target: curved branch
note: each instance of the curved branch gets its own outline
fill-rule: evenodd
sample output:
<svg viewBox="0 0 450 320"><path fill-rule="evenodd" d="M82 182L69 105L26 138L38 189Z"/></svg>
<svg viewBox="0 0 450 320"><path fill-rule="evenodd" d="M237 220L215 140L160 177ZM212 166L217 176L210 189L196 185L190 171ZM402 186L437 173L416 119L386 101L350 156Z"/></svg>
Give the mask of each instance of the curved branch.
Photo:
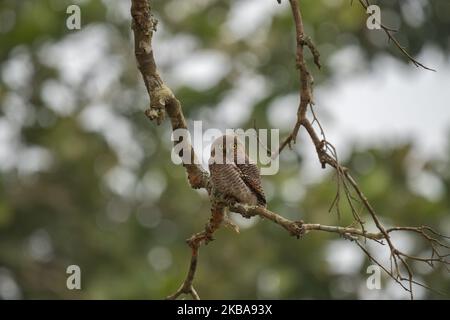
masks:
<svg viewBox="0 0 450 320"><path fill-rule="evenodd" d="M155 120L158 125L164 120L166 114L169 116L173 130L182 129L187 129L186 121L183 113L181 104L172 92L164 83L158 72L153 52L152 42L153 32L156 31L157 21L153 16L150 2L146 0L132 0L131 11L132 19L132 26L135 42L135 54L139 71L141 72L150 100L150 107L144 112L150 120ZM182 164L186 169L189 181L193 189L208 188L208 184L209 175L200 164L192 147L189 143L191 152L190 160ZM182 143L182 138L173 142L177 144ZM183 159L182 150L179 155Z"/></svg>

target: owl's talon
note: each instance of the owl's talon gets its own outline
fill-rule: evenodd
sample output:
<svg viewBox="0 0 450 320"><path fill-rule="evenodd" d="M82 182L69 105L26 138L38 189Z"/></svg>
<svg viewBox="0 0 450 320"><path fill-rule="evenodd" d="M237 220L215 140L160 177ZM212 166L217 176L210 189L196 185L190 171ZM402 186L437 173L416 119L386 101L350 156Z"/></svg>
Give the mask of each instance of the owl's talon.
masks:
<svg viewBox="0 0 450 320"><path fill-rule="evenodd" d="M306 231L303 226L304 222L303 220L298 220L300 221L294 221L294 227L292 233L297 239L299 239L304 235Z"/></svg>

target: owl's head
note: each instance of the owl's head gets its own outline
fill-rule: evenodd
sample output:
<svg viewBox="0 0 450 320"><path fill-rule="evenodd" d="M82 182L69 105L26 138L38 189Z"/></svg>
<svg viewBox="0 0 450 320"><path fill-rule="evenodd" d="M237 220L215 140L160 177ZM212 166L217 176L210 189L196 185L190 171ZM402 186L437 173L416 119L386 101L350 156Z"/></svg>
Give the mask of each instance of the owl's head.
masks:
<svg viewBox="0 0 450 320"><path fill-rule="evenodd" d="M211 147L211 159L213 159L215 163L219 164L230 163L245 163L246 158L245 146L238 137L239 136L232 134L234 135L224 135L216 139L213 143Z"/></svg>

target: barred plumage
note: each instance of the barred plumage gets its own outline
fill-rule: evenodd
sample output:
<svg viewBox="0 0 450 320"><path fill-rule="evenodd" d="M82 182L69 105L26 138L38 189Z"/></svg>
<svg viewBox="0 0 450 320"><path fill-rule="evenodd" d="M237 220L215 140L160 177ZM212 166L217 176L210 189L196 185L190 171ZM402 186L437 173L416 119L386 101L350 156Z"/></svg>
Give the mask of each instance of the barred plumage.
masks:
<svg viewBox="0 0 450 320"><path fill-rule="evenodd" d="M261 182L259 169L255 163L246 155L244 146L237 136L233 135L224 135L215 140L211 148L211 157L209 161L209 166L212 182L215 189L225 196L244 204L266 206L266 201Z"/></svg>

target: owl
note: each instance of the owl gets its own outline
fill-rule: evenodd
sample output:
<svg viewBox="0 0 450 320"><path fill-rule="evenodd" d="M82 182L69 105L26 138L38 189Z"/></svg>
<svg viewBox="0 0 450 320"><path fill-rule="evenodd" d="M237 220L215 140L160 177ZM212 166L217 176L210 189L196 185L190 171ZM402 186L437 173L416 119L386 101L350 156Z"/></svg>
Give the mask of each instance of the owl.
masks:
<svg viewBox="0 0 450 320"><path fill-rule="evenodd" d="M211 156L209 160L209 167L212 183L215 189L223 195L227 199L239 202L243 204L252 205L266 206L266 201L264 192L261 183L260 172L255 162L249 158L245 151L245 146L236 135L223 135L214 141L211 148Z"/></svg>

